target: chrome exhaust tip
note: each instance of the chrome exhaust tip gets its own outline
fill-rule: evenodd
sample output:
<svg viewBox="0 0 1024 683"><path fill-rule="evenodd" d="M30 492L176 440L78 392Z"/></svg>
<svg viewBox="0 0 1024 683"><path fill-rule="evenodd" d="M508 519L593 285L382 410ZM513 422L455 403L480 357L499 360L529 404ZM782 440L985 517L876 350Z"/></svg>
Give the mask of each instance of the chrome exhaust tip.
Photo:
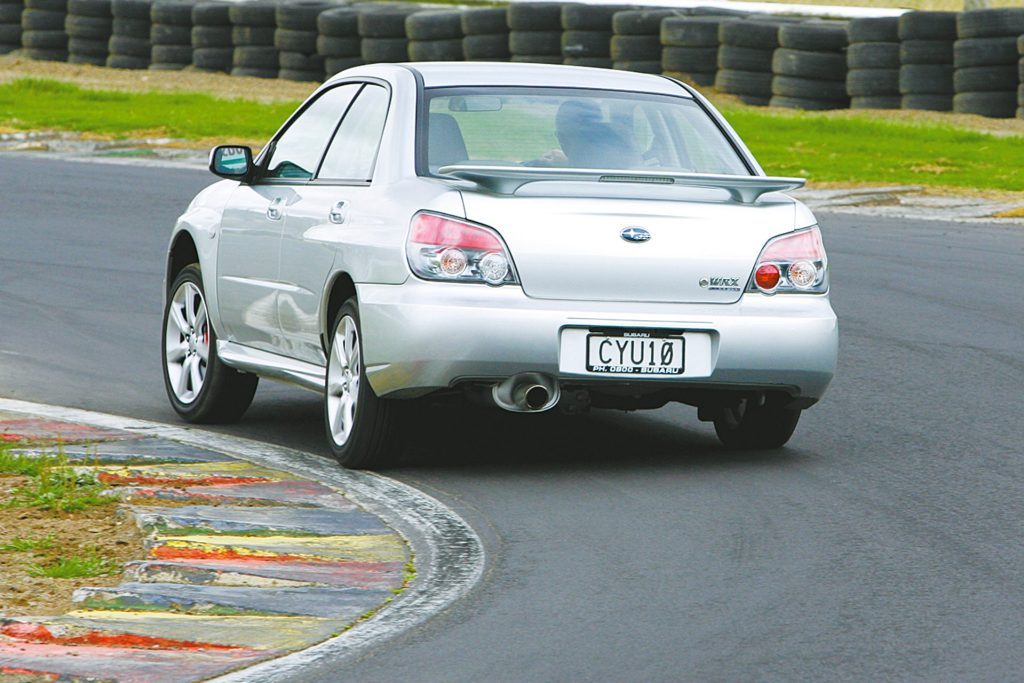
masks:
<svg viewBox="0 0 1024 683"><path fill-rule="evenodd" d="M493 386L491 394L494 403L503 409L513 412L541 412L551 409L558 403L561 393L557 381L550 377L537 373L523 373L507 379Z"/></svg>

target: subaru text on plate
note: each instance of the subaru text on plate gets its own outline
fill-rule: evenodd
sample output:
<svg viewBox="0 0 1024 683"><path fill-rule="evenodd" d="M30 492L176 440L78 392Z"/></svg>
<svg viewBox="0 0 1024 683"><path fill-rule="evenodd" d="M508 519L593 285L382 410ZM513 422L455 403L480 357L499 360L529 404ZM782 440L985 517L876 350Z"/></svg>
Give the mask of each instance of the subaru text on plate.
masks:
<svg viewBox="0 0 1024 683"><path fill-rule="evenodd" d="M328 444L340 463L350 467L382 467L400 453L414 401L440 392L465 394L511 411L657 408L673 400L695 406L730 448L776 448L788 442L802 411L820 400L834 374L838 326L828 298L828 264L819 229L809 209L782 192L803 185L800 179L767 177L726 121L695 90L668 78L611 70L522 64L418 63L369 65L335 75L306 101L255 159L247 147L221 146L211 152L210 169L225 179L200 192L174 227L167 266L163 354L166 389L175 410L188 421L203 422L238 420L250 404L260 375L323 392Z"/></svg>

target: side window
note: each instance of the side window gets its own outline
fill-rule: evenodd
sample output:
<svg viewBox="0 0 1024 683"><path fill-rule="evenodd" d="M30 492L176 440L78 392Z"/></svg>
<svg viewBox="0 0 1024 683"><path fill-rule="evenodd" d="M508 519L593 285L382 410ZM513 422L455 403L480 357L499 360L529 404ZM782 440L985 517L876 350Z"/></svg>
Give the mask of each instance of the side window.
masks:
<svg viewBox="0 0 1024 683"><path fill-rule="evenodd" d="M323 152L335 128L359 89L359 84L345 84L327 91L311 104L292 123L277 140L267 167L266 178L294 179L312 179Z"/></svg>
<svg viewBox="0 0 1024 683"><path fill-rule="evenodd" d="M384 87L367 84L350 108L330 145L317 178L323 179L352 180L367 180L371 179L388 109L389 95Z"/></svg>

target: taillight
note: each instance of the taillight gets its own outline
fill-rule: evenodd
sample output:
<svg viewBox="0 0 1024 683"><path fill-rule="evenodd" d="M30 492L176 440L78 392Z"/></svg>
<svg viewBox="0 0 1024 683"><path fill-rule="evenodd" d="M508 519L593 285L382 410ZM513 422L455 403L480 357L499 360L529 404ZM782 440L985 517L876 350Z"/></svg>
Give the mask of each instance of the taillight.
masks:
<svg viewBox="0 0 1024 683"><path fill-rule="evenodd" d="M816 293L828 291L827 260L819 227L815 227L774 238L765 245L756 263L747 291L769 294L809 292Z"/></svg>
<svg viewBox="0 0 1024 683"><path fill-rule="evenodd" d="M492 229L462 220L434 213L420 212L414 216L407 244L408 261L413 272L421 278L433 280L486 283L495 286L517 282L508 251L498 234Z"/></svg>

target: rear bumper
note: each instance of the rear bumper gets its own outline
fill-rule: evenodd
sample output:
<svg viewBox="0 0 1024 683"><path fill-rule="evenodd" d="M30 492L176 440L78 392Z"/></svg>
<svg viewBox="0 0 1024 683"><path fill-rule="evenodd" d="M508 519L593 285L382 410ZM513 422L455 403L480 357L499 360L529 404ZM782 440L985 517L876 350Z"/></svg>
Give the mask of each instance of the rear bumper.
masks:
<svg viewBox="0 0 1024 683"><path fill-rule="evenodd" d="M734 304L664 304L533 299L525 295L520 287L491 288L483 285L427 282L411 279L400 285L359 285L358 292L367 378L377 395L414 395L472 380L503 379L522 372L543 372L564 382L630 382L640 391L664 389L667 385L730 388L762 387L783 389L795 397L817 400L824 394L835 370L838 341L837 320L826 295L745 295ZM651 328L681 330L693 341L688 343L687 373L674 377L591 375L573 365L562 334L566 329L587 328Z"/></svg>

